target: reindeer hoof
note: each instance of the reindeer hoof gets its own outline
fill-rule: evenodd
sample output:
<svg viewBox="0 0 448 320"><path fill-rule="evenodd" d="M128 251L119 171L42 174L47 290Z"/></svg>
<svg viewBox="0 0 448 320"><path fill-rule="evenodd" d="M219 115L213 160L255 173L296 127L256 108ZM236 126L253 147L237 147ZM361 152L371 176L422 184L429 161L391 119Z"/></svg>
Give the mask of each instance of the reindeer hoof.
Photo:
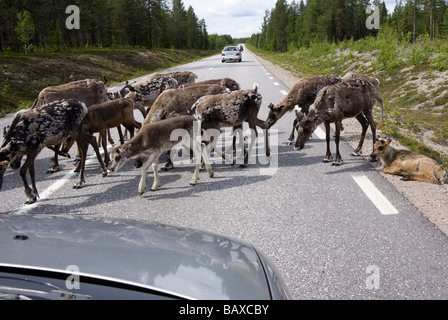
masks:
<svg viewBox="0 0 448 320"><path fill-rule="evenodd" d="M284 144L288 145L292 145L293 141L289 140L288 140L284 142L286 143Z"/></svg>
<svg viewBox="0 0 448 320"><path fill-rule="evenodd" d="M341 162L334 162L333 161L332 166L341 166L343 161L339 161Z"/></svg>
<svg viewBox="0 0 448 320"><path fill-rule="evenodd" d="M363 156L362 155L362 151L360 152L352 152L351 155L357 157Z"/></svg>
<svg viewBox="0 0 448 320"><path fill-rule="evenodd" d="M35 203L37 202L37 198L35 197L31 199L30 199L24 203L27 205L30 205Z"/></svg>
<svg viewBox="0 0 448 320"><path fill-rule="evenodd" d="M102 177L106 177L108 174L107 170L106 172L102 172Z"/></svg>
<svg viewBox="0 0 448 320"><path fill-rule="evenodd" d="M52 174L60 171L60 169L58 165L57 167L53 167L48 169L47 172L47 174Z"/></svg>

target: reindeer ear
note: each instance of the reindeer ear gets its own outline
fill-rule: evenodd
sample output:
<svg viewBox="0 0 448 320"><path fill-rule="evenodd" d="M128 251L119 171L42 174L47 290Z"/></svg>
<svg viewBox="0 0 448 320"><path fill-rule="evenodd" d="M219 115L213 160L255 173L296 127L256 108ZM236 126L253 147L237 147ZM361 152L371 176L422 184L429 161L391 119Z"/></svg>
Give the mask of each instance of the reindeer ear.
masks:
<svg viewBox="0 0 448 320"><path fill-rule="evenodd" d="M271 102L268 106L269 109L272 110L273 110L274 106L273 102L272 104Z"/></svg>
<svg viewBox="0 0 448 320"><path fill-rule="evenodd" d="M390 144L392 141L392 139L390 138L387 139L387 144Z"/></svg>

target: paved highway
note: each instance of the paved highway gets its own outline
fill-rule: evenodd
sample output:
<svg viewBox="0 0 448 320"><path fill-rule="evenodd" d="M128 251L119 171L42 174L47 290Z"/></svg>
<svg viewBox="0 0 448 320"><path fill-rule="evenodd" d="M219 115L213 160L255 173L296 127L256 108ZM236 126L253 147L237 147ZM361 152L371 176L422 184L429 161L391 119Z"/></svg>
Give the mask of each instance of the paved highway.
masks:
<svg viewBox="0 0 448 320"><path fill-rule="evenodd" d="M43 149L36 162L38 188L41 197L35 205L26 206L22 183L18 171L7 170L1 193L0 214L8 215L27 214L57 214L86 215L154 221L203 229L247 241L259 248L277 265L295 299L448 299L448 239L363 159L350 157L351 148L345 142L340 149L345 163L339 168L322 162L326 145L319 130L302 151L298 152L283 143L289 135L294 114L289 113L276 124L270 134L272 157L266 160L261 137L251 166L244 169L220 162L214 165L215 177L210 179L206 172L201 172L199 185L189 186L193 170L193 165L177 165L173 170L160 173L162 187L159 191L136 195L140 171L133 168L131 160L118 172L102 179L98 164L94 158L87 165L85 187L79 190L72 189L76 177L71 160L61 160L62 171L51 175L45 173L50 163L51 152ZM242 63L221 63L218 55L166 71L189 70L195 72L201 80L229 77L238 81L242 88L250 88L257 82L263 97L263 104L258 118L266 119L268 111L267 104L279 102L290 90L257 60L251 52L244 50ZM0 120L0 128L11 122L11 116ZM148 185L152 185L152 174L148 174ZM136 111L136 117L142 122L141 115Z"/></svg>

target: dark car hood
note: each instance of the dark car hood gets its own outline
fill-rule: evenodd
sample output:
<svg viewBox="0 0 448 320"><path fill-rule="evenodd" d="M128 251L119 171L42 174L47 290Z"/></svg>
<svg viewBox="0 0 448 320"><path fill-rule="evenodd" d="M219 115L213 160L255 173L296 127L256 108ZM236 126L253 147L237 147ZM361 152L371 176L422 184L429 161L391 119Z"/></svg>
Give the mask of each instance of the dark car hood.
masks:
<svg viewBox="0 0 448 320"><path fill-rule="evenodd" d="M287 293L282 291L282 280L277 277L277 272L267 259L251 245L232 239L218 235L197 230L162 224L84 216L62 216L28 215L0 217L0 265L20 265L38 268L65 271L68 266L76 266L81 274L94 275L127 282L178 294L178 296L195 299L258 299L287 298Z"/></svg>

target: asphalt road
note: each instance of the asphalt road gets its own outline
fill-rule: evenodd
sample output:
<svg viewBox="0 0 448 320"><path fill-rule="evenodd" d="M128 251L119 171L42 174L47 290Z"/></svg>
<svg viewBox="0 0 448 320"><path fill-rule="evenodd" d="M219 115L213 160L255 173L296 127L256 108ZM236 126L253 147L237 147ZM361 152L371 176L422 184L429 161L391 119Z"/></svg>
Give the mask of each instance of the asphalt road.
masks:
<svg viewBox="0 0 448 320"><path fill-rule="evenodd" d="M130 160L121 170L102 179L99 166L94 157L87 165L85 187L79 190L72 189L77 176L71 172L73 168L72 159L61 160L62 171L51 175L46 174L51 154L50 150L43 150L36 161L37 180L40 198L35 205L27 206L19 171L6 170L1 194L0 215L33 214L55 214L86 215L154 221L197 228L222 234L250 242L264 252L278 268L295 299L448 299L448 239L363 159L350 156L351 148L342 142L341 152L345 163L339 167L323 163L325 144L320 132L316 133L301 152L283 143L289 135L294 115L290 113L280 120L270 133L272 156L266 160L261 137L251 166L244 169L220 162L214 164L215 178L209 178L206 172L201 172L199 185L189 186L193 170L193 165L176 165L174 169L160 174L162 187L159 191L136 195L141 171L133 168ZM218 55L166 71L189 70L195 72L201 80L229 77L239 82L242 88L251 88L257 82L264 101L258 118L266 119L268 111L267 104L281 101L290 89L277 79L247 50L243 52L243 62L222 64ZM0 120L2 128L11 121L11 116ZM148 174L148 186L152 185L152 174ZM138 110L135 115L142 122Z"/></svg>

